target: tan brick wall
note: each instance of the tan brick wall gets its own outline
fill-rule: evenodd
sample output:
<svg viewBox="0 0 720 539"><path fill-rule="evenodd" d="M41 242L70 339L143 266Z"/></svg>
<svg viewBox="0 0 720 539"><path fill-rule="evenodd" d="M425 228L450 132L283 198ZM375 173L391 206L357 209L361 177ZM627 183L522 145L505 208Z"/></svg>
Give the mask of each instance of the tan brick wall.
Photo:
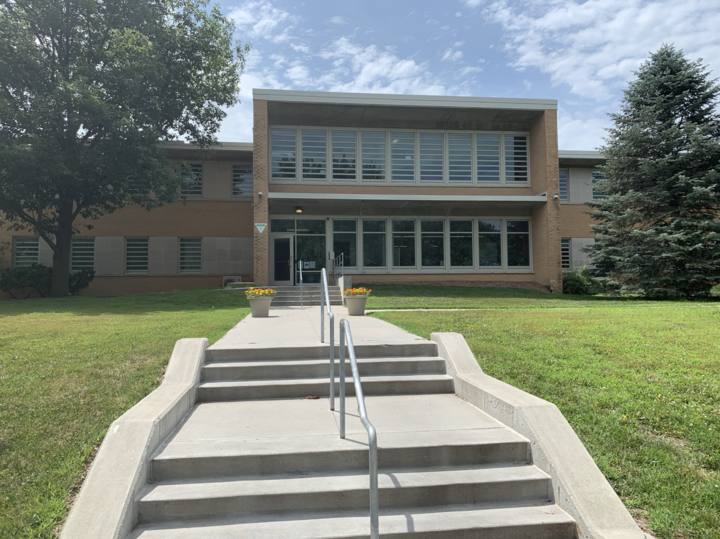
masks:
<svg viewBox="0 0 720 539"><path fill-rule="evenodd" d="M533 184L540 192L547 190L547 203L535 209L532 214L533 220L533 265L536 281L544 285L552 285L555 292L562 292L560 216L560 202L552 198L559 193L559 167L557 137L557 116L555 110L546 110L544 114L532 124L530 138L530 155Z"/></svg>
<svg viewBox="0 0 720 539"><path fill-rule="evenodd" d="M351 275L353 287L362 284L401 284L424 285L464 286L483 287L497 287L530 289L548 292L547 288L533 280L533 275L529 274L529 280L515 279L506 277L519 277L519 275L499 275L457 274L459 275L438 274L434 275ZM506 278L500 281L501 277Z"/></svg>
<svg viewBox="0 0 720 539"><path fill-rule="evenodd" d="M562 204L560 212L560 230L561 238L594 238L595 234L589 226L596 223L587 213L592 209L583 204Z"/></svg>
<svg viewBox="0 0 720 539"><path fill-rule="evenodd" d="M253 104L254 110L253 145L255 203L258 205L254 208L254 223L266 223L266 229L261 233L253 225L254 241L254 283L263 286L269 285L269 244L270 228L268 199L267 195L269 188L268 182L269 174L269 141L267 100L254 100ZM258 199L258 191L263 193L262 199Z"/></svg>
<svg viewBox="0 0 720 539"><path fill-rule="evenodd" d="M139 276L95 277L87 291L83 291L80 295L115 295L173 291L174 290L186 290L208 288L222 288L222 276L197 276Z"/></svg>
<svg viewBox="0 0 720 539"><path fill-rule="evenodd" d="M188 201L184 204L180 203L171 204L149 211L134 205L104 216L96 221L77 221L81 235L96 236L155 236L226 237L252 237L252 210L250 202L228 201ZM88 231L84 224L91 224L94 228Z"/></svg>

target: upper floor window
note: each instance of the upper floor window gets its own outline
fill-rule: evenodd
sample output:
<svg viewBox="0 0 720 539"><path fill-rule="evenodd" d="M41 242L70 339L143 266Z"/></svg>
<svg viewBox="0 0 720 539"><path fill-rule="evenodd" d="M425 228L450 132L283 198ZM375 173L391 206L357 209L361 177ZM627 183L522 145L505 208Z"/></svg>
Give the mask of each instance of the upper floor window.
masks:
<svg viewBox="0 0 720 539"><path fill-rule="evenodd" d="M568 201L568 169L559 169L559 199L562 201Z"/></svg>
<svg viewBox="0 0 720 539"><path fill-rule="evenodd" d="M609 197L599 189L598 184L600 181L605 180L605 176L601 173L597 171L592 171L592 182L593 200L607 199L605 198Z"/></svg>
<svg viewBox="0 0 720 539"><path fill-rule="evenodd" d="M419 184L490 185L528 185L530 180L529 165L529 136L525 133L495 132L472 132L387 130L296 128L271 128L270 155L271 178L276 181L358 183L391 183L401 185Z"/></svg>
<svg viewBox="0 0 720 539"><path fill-rule="evenodd" d="M201 197L203 193L203 168L201 163L193 163L185 166L187 167L184 176L184 182L180 193L184 196Z"/></svg>
<svg viewBox="0 0 720 539"><path fill-rule="evenodd" d="M232 178L233 182L233 197L251 197L253 194L253 170L251 165L233 165L233 174Z"/></svg>
<svg viewBox="0 0 720 539"><path fill-rule="evenodd" d="M13 237L13 263L14 267L26 267L39 262L39 238L35 237Z"/></svg>

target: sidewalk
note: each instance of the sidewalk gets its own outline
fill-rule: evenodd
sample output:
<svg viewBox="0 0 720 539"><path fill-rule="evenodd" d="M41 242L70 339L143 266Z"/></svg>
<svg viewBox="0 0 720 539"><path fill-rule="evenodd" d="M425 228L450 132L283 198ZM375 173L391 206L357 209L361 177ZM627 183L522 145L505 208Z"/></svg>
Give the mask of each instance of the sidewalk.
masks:
<svg viewBox="0 0 720 539"><path fill-rule="evenodd" d="M241 321L223 337L213 345L210 349L239 348L289 347L320 346L320 306L312 307L285 307L271 308L269 318L254 318L250 315ZM349 316L347 308L340 306L333 306L332 310L335 317L335 343L339 343L339 320L348 319L355 344L382 344L386 345L415 343L429 341L405 331L387 322L367 316ZM329 341L329 318L325 312L325 346Z"/></svg>

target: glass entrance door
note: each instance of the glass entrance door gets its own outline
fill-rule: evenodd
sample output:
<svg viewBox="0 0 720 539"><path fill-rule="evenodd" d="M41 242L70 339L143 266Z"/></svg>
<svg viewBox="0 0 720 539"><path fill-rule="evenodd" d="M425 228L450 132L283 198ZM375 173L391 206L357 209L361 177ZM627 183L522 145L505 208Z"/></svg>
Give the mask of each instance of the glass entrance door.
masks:
<svg viewBox="0 0 720 539"><path fill-rule="evenodd" d="M292 285L292 270L294 257L293 256L293 236L273 236L273 262L272 269L273 273L272 280L272 284L277 285Z"/></svg>

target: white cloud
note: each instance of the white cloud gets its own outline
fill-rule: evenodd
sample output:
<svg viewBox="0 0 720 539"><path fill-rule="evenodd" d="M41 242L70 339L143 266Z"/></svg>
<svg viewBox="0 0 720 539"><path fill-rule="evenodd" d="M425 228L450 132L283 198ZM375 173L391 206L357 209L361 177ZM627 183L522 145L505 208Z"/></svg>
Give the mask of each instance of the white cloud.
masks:
<svg viewBox="0 0 720 539"><path fill-rule="evenodd" d="M484 0L465 0L464 5L470 8L475 8L479 6L483 3Z"/></svg>
<svg viewBox="0 0 720 539"><path fill-rule="evenodd" d="M442 30L448 30L450 29L449 25L445 25L439 28Z"/></svg>
<svg viewBox="0 0 720 539"><path fill-rule="evenodd" d="M230 11L228 17L235 20L237 30L246 42L247 36L252 39L266 39L278 43L291 39L290 32L297 23L297 18L286 11L275 7L267 0L247 0L241 6Z"/></svg>
<svg viewBox="0 0 720 539"><path fill-rule="evenodd" d="M333 24L342 25L348 24L346 20L341 16L333 16L327 21Z"/></svg>
<svg viewBox="0 0 720 539"><path fill-rule="evenodd" d="M502 25L507 34L506 47L515 58L511 65L520 70L536 69L549 74L553 83L567 85L574 94L599 100L609 100L647 57L664 43L673 43L693 59L702 56L716 75L720 72L720 12L717 8L717 0L687 0L680 2L673 0L586 0L529 0L521 4L511 3L507 0L495 0L483 10L488 19ZM467 0L465 4L474 3L480 0Z"/></svg>
<svg viewBox="0 0 720 539"><path fill-rule="evenodd" d="M526 91L530 91L532 87L532 83L526 79L522 81L525 87Z"/></svg>
<svg viewBox="0 0 720 539"><path fill-rule="evenodd" d="M459 18L462 17L462 13L460 12L456 12L455 15L455 17Z"/></svg>
<svg viewBox="0 0 720 539"><path fill-rule="evenodd" d="M483 69L479 67L464 67L460 72L461 76L465 76L472 73L479 73L483 71Z"/></svg>
<svg viewBox="0 0 720 539"><path fill-rule="evenodd" d="M595 150L604 143L602 139L606 133L605 128L611 127L611 122L607 116L580 118L574 117L560 109L558 117L558 145L561 150Z"/></svg>
<svg viewBox="0 0 720 539"><path fill-rule="evenodd" d="M462 51L457 51L450 48L443 53L441 60L444 61L457 61L462 59L463 55Z"/></svg>

